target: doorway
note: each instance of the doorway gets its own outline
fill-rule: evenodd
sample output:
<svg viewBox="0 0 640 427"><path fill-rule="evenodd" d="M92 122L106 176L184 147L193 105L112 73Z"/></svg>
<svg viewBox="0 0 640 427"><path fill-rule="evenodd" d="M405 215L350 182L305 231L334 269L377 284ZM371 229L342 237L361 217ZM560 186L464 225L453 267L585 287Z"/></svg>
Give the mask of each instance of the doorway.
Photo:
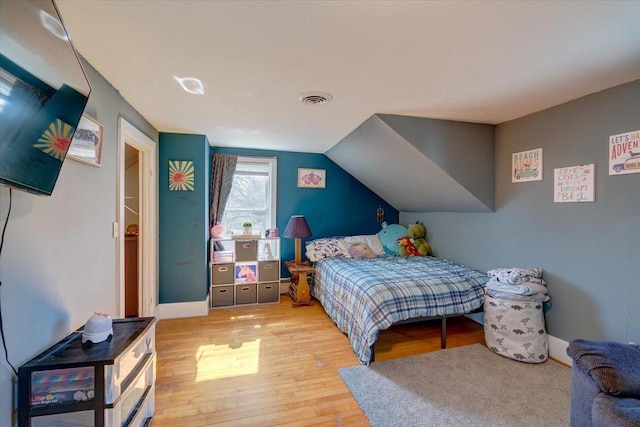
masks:
<svg viewBox="0 0 640 427"><path fill-rule="evenodd" d="M117 259L118 283L117 287L118 317L148 317L155 316L158 289L157 280L157 261L158 257L157 238L157 150L156 143L141 132L122 117L119 120L117 197Z"/></svg>
<svg viewBox="0 0 640 427"><path fill-rule="evenodd" d="M139 198L140 189L139 172L140 165L139 158L139 150L125 142L125 170L124 177L125 181L124 190L124 225L125 229L124 258L124 270L125 293L124 297L125 311L125 317L140 317L140 312L139 303L141 299L140 284L140 280L139 255L141 251L139 249L140 233Z"/></svg>

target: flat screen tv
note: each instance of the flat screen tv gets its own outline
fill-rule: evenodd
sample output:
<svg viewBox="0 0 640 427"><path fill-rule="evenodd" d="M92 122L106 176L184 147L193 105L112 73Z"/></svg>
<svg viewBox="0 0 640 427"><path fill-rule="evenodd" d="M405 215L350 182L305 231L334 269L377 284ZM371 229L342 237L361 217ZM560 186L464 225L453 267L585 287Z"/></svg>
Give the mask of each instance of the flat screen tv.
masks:
<svg viewBox="0 0 640 427"><path fill-rule="evenodd" d="M0 0L0 184L40 195L51 195L77 126L86 105L91 88L78 57L60 17L55 3L51 0L9 1Z"/></svg>

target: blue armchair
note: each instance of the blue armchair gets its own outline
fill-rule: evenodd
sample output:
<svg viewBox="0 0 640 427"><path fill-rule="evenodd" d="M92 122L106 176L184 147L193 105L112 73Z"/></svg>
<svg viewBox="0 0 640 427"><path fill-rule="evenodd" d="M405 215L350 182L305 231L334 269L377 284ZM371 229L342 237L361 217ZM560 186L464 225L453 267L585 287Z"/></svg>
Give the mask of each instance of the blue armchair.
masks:
<svg viewBox="0 0 640 427"><path fill-rule="evenodd" d="M578 339L571 342L566 353L573 359L572 378L571 412L570 417L572 427L609 426L632 427L640 427L640 346L606 341L595 341Z"/></svg>

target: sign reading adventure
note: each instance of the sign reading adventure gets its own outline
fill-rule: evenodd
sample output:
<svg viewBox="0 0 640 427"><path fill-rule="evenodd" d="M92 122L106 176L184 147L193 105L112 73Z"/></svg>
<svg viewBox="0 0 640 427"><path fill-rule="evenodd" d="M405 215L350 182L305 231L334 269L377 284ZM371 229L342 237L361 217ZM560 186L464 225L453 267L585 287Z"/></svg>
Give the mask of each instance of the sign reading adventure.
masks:
<svg viewBox="0 0 640 427"><path fill-rule="evenodd" d="M636 173L640 173L640 130L638 130L615 135L609 136L609 175L618 175Z"/></svg>

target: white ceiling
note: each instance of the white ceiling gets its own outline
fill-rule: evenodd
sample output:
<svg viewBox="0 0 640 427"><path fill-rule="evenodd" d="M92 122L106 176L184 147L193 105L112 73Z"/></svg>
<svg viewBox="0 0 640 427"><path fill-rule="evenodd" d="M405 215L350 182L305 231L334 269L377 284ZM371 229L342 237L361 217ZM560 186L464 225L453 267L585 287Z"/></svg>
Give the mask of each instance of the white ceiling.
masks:
<svg viewBox="0 0 640 427"><path fill-rule="evenodd" d="M229 1L98 1L56 0L76 49L159 131L207 134L211 145L324 153L374 113L385 113L496 124L532 113L579 97L640 78L640 1ZM323 90L335 98L329 105L308 106L297 102L298 93ZM181 90L172 76L199 78L204 83L205 95L191 95Z"/></svg>

